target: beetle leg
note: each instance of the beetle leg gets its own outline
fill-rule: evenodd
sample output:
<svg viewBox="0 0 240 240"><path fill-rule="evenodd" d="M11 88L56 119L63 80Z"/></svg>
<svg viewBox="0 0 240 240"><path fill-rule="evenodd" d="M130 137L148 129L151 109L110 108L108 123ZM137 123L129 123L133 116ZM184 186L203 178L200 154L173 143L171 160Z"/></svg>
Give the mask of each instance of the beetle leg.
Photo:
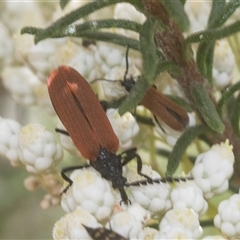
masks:
<svg viewBox="0 0 240 240"><path fill-rule="evenodd" d="M150 178L150 177L146 175L141 172L142 170L142 162L141 158L136 152L137 149L136 148L132 148L132 149L127 150L122 153L121 152L121 156L123 155L127 155L121 158L123 159L122 166L123 166L127 164L129 162L134 158L138 159L137 160L137 173L142 176L146 178L148 181L152 182L152 178Z"/></svg>
<svg viewBox="0 0 240 240"><path fill-rule="evenodd" d="M61 196L64 192L65 194L69 188L73 183L73 181L65 174L68 172L79 169L86 168L90 167L91 166L87 164L87 165L78 166L74 166L68 167L62 169L61 174L62 178L69 183L67 187L65 187L61 193Z"/></svg>

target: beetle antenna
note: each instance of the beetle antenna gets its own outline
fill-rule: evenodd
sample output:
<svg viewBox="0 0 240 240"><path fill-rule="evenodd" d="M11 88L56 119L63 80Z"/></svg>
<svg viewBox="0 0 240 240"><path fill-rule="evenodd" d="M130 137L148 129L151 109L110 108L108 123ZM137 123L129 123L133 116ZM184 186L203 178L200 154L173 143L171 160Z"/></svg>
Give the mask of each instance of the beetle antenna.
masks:
<svg viewBox="0 0 240 240"><path fill-rule="evenodd" d="M124 80L125 82L126 78L129 68L128 56L129 54L129 46L128 44L126 51L125 59L126 61L126 69L124 75Z"/></svg>
<svg viewBox="0 0 240 240"><path fill-rule="evenodd" d="M131 186L138 186L151 184L158 183L164 183L171 182L169 183L178 182L187 182L189 180L194 180L194 178L190 177L166 177L168 178L153 179L149 180L151 179L144 180L128 183L127 183L124 185L128 187Z"/></svg>

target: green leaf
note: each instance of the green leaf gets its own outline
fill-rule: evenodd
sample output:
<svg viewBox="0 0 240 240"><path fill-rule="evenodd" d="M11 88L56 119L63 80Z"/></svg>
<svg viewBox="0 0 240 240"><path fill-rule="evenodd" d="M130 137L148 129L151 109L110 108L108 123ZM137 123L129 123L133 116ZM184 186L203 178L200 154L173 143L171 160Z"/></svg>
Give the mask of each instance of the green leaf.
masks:
<svg viewBox="0 0 240 240"><path fill-rule="evenodd" d="M126 98L119 107L119 114L122 115L126 112L136 108L136 107L141 101L145 93L149 87L148 83L141 77L139 77L139 79L135 84L129 93Z"/></svg>
<svg viewBox="0 0 240 240"><path fill-rule="evenodd" d="M167 0L161 0L162 3L164 7L167 11L170 16L174 19L176 23L180 28L183 31L187 31L189 27L190 23L187 14L185 13L184 6L181 0L173 0L175 1Z"/></svg>
<svg viewBox="0 0 240 240"><path fill-rule="evenodd" d="M215 107L209 97L203 85L202 84L198 84L190 87L190 92L193 99L204 120L211 129L219 133L221 133L223 132L225 127L220 118L217 112Z"/></svg>
<svg viewBox="0 0 240 240"><path fill-rule="evenodd" d="M92 2L80 7L61 18L45 29L41 29L43 30L35 36L35 43L47 38L51 38L52 36L56 36L62 33L68 26L69 25L82 18L93 12L102 8L113 4L117 2L118 1L110 0L100 0ZM122 2L121 0L119 1Z"/></svg>
<svg viewBox="0 0 240 240"><path fill-rule="evenodd" d="M166 71L170 72L172 76L176 77L180 76L181 72L180 68L174 63L173 62L165 61L158 61L157 64L156 70L155 77L161 73L165 71Z"/></svg>
<svg viewBox="0 0 240 240"><path fill-rule="evenodd" d="M31 27L27 26L28 27L23 27L20 32L22 34L28 34L35 35L42 31L42 29L40 28L35 27Z"/></svg>
<svg viewBox="0 0 240 240"><path fill-rule="evenodd" d="M215 28L223 25L228 19L235 11L240 5L240 0L231 0L224 6L226 7L221 7L220 11L217 13L216 14L214 18L212 19L211 20L208 25L208 28ZM221 3L220 3L221 5L223 4Z"/></svg>
<svg viewBox="0 0 240 240"><path fill-rule="evenodd" d="M150 17L144 23L140 32L140 50L142 54L143 66L143 77L149 84L149 85L154 81L156 70L157 58L156 51L156 47L154 39L155 31L158 21L156 18Z"/></svg>
<svg viewBox="0 0 240 240"><path fill-rule="evenodd" d="M39 33L35 35L35 43L37 43L42 40L48 38L52 38L52 37L61 35L66 30L69 25L84 17L93 12L100 9L111 5L114 4L122 2L128 2L134 6L138 8L138 10L142 11L142 5L138 1L130 0L126 1L120 0L96 0L98 1L91 2L85 5L80 7L61 18L56 21L51 25L45 29L42 29Z"/></svg>
<svg viewBox="0 0 240 240"><path fill-rule="evenodd" d="M223 107L234 94L236 92L240 90L240 82L238 81L237 83L233 85L226 88L222 93L222 95L219 101L217 106L217 110L220 116L222 117Z"/></svg>
<svg viewBox="0 0 240 240"><path fill-rule="evenodd" d="M240 118L240 95L238 94L237 98L235 100L233 106L232 104L232 109L233 113L231 119L230 118L234 132L236 133L239 138L240 136L239 122Z"/></svg>
<svg viewBox="0 0 240 240"><path fill-rule="evenodd" d="M197 65L202 75L205 77L207 76L207 70L206 61L210 46L212 45L208 43L200 43L197 51L196 60Z"/></svg>
<svg viewBox="0 0 240 240"><path fill-rule="evenodd" d="M208 47L208 52L206 56L206 75L205 75L207 79L211 86L213 85L213 79L212 74L213 64L214 52L215 46L215 42L212 42Z"/></svg>
<svg viewBox="0 0 240 240"><path fill-rule="evenodd" d="M116 44L124 47L128 46L133 49L136 50L140 51L140 46L138 41L134 39L123 36L123 35L106 32L84 32L80 34L75 35L78 37L82 37L82 38L91 40L108 42Z"/></svg>
<svg viewBox="0 0 240 240"><path fill-rule="evenodd" d="M208 20L208 24L212 25L210 24L212 23L214 18L219 14L219 12L224 10L225 4L225 0L213 0L212 2L212 6L210 15Z"/></svg>
<svg viewBox="0 0 240 240"><path fill-rule="evenodd" d="M67 4L67 3L71 1L69 0L60 0L60 5L61 9L65 9L64 8Z"/></svg>
<svg viewBox="0 0 240 240"><path fill-rule="evenodd" d="M99 29L106 28L120 28L129 30L137 32L140 32L142 25L136 22L130 21L131 20L119 19L105 19L103 20L96 20L83 23L84 24L73 25L72 28L74 28L74 33L70 35L72 35L80 33L80 34L85 31L92 32L90 31L95 31Z"/></svg>
<svg viewBox="0 0 240 240"><path fill-rule="evenodd" d="M232 24L226 26L213 29L209 29L197 32L187 37L187 38L185 41L189 43L200 42L210 42L214 40L221 39L229 36L240 31L240 19Z"/></svg>
<svg viewBox="0 0 240 240"><path fill-rule="evenodd" d="M195 126L187 128L179 138L176 143L173 149L168 158L168 162L167 166L166 177L171 177L172 175L176 170L183 155L187 148L195 138L204 133L208 129L207 127L202 125L197 125L199 126Z"/></svg>

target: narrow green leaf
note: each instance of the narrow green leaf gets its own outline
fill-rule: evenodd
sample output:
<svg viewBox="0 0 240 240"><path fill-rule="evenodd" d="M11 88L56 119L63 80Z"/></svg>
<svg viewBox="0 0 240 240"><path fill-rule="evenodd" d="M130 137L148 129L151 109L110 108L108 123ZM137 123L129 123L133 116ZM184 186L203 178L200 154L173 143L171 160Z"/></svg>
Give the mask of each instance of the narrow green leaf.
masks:
<svg viewBox="0 0 240 240"><path fill-rule="evenodd" d="M119 107L119 114L122 115L126 112L132 110L136 108L136 107L141 101L145 93L149 87L148 83L141 77L139 77L139 79L133 87L129 93L126 98Z"/></svg>
<svg viewBox="0 0 240 240"><path fill-rule="evenodd" d="M174 77L180 76L181 72L180 68L174 63L173 62L163 61L158 61L157 64L156 70L155 77L161 73L165 71L167 71L171 73Z"/></svg>
<svg viewBox="0 0 240 240"><path fill-rule="evenodd" d="M208 21L208 24L212 25L210 24L212 23L214 18L219 14L219 12L224 10L225 4L225 0L213 0L212 2L212 6L210 14Z"/></svg>
<svg viewBox="0 0 240 240"><path fill-rule="evenodd" d="M35 27L31 27L27 26L28 27L23 27L20 32L22 34L28 34L35 35L39 33L39 32L43 29Z"/></svg>
<svg viewBox="0 0 240 240"><path fill-rule="evenodd" d="M208 48L209 50L206 57L206 77L211 86L213 85L213 79L212 74L213 64L214 52L215 46L215 42L214 42L210 43L210 44Z"/></svg>
<svg viewBox="0 0 240 240"><path fill-rule="evenodd" d="M211 129L219 133L221 133L223 132L225 127L220 118L217 112L215 107L209 97L203 85L202 84L198 84L190 87L190 91L191 95L194 100L196 105L202 116L204 120Z"/></svg>
<svg viewBox="0 0 240 240"><path fill-rule="evenodd" d="M51 38L52 36L56 36L62 33L63 30L69 25L82 18L91 13L104 7L108 6L117 2L118 1L112 0L99 0L97 1L91 2L86 4L86 5L80 7L61 18L56 21L51 25L45 29L40 32L39 34L35 35L35 43L47 38ZM122 2L121 0L119 1Z"/></svg>
<svg viewBox="0 0 240 240"><path fill-rule="evenodd" d="M143 66L143 78L150 84L154 81L156 70L157 58L156 51L156 47L154 39L155 31L158 21L156 18L150 17L144 23L140 32L140 50L142 54Z"/></svg>
<svg viewBox="0 0 240 240"><path fill-rule="evenodd" d="M60 0L60 5L61 9L65 9L64 8L67 4L67 3L71 1L69 0Z"/></svg>
<svg viewBox="0 0 240 240"><path fill-rule="evenodd" d="M240 31L240 19L232 24L226 26L213 29L209 29L197 32L187 37L185 41L189 43L200 42L209 42L215 40L224 38L229 36Z"/></svg>
<svg viewBox="0 0 240 240"><path fill-rule="evenodd" d="M220 11L216 15L213 19L212 18L210 23L209 21L208 28L215 28L223 25L227 20L235 11L240 5L240 0L231 0L226 4L224 8L222 7Z"/></svg>
<svg viewBox="0 0 240 240"><path fill-rule="evenodd" d="M106 28L120 28L129 30L137 32L140 32L142 25L136 22L130 21L131 20L119 19L105 19L103 20L97 20L86 22L85 23L72 26L74 29L75 30L73 34L71 35L73 35L76 33L81 33L85 31L95 31L99 29Z"/></svg>
<svg viewBox="0 0 240 240"><path fill-rule="evenodd" d="M219 101L217 106L217 110L220 116L222 117L223 107L234 94L236 92L240 90L240 82L238 81L237 83L226 88L222 93L222 95Z"/></svg>
<svg viewBox="0 0 240 240"><path fill-rule="evenodd" d="M164 7L167 11L170 16L174 19L176 23L180 28L183 31L187 31L189 27L190 23L187 14L185 13L184 6L181 0L173 0L175 1L167 0L161 0L162 3Z"/></svg>
<svg viewBox="0 0 240 240"><path fill-rule="evenodd" d="M204 133L208 129L207 127L202 125L197 125L199 126L195 126L187 128L179 138L176 143L173 149L168 158L168 162L167 166L166 177L171 177L172 175L176 170L183 155L187 148L195 138Z"/></svg>
<svg viewBox="0 0 240 240"><path fill-rule="evenodd" d="M140 50L140 46L138 41L134 39L126 37L120 34L111 33L107 32L84 32L76 35L74 36L80 37L91 40L108 42L116 44L124 47L128 46L133 49L138 51Z"/></svg>
<svg viewBox="0 0 240 240"><path fill-rule="evenodd" d="M237 98L235 100L233 105L232 106L233 113L231 119L230 119L235 133L236 133L239 138L240 136L239 122L240 118L240 94L238 94Z"/></svg>
<svg viewBox="0 0 240 240"><path fill-rule="evenodd" d="M132 4L138 8L138 10L142 10L142 6L138 1L130 0L126 1L122 0L99 0L92 2L88 3L85 5L80 7L61 18L56 21L51 25L36 35L35 36L35 43L47 38L51 38L53 36L57 36L63 32L69 25L84 17L93 12L100 9L111 5L114 4L122 2L128 2Z"/></svg>
<svg viewBox="0 0 240 240"><path fill-rule="evenodd" d="M207 59L208 52L210 45L209 43L200 43L197 51L196 58L196 62L199 69L201 73L205 78L207 74L206 58Z"/></svg>

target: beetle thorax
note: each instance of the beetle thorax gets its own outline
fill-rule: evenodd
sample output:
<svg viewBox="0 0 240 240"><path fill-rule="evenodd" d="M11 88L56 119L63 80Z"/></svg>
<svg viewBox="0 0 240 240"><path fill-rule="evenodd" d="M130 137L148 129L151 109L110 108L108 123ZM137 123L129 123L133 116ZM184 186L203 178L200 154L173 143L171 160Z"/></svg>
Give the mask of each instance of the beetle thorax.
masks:
<svg viewBox="0 0 240 240"><path fill-rule="evenodd" d="M110 152L103 148L100 148L99 153L99 155L96 160L90 162L91 166L95 168L102 176L104 178L112 182L113 188L117 188L125 186L126 178L122 176L122 167L121 158L120 156L115 154L115 153Z"/></svg>

